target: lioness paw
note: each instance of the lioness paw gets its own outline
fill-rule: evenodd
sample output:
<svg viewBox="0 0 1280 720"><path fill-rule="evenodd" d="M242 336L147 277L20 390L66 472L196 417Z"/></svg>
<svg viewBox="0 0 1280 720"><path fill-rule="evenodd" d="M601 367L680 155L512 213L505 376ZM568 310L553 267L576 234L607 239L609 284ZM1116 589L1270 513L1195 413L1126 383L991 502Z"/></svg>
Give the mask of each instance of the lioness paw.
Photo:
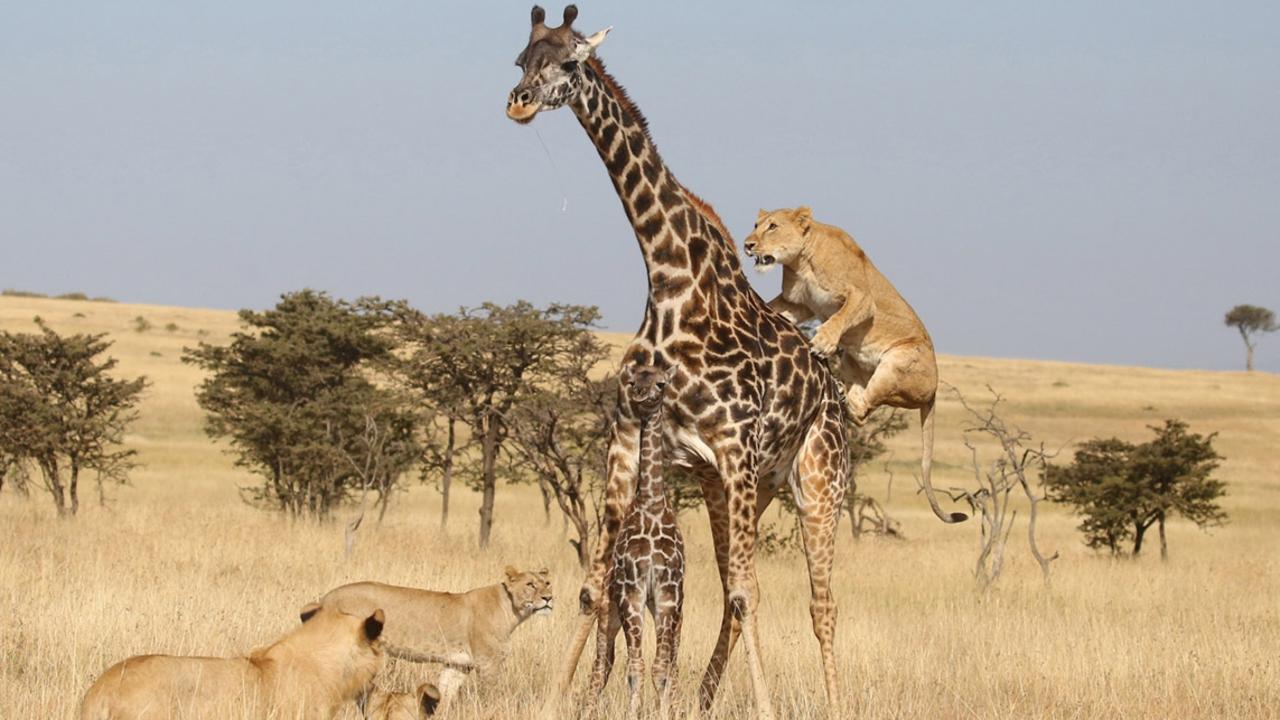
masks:
<svg viewBox="0 0 1280 720"><path fill-rule="evenodd" d="M835 353L838 343L838 338L831 337L832 333L824 333L820 328L812 340L812 351L816 354L822 357L829 357Z"/></svg>

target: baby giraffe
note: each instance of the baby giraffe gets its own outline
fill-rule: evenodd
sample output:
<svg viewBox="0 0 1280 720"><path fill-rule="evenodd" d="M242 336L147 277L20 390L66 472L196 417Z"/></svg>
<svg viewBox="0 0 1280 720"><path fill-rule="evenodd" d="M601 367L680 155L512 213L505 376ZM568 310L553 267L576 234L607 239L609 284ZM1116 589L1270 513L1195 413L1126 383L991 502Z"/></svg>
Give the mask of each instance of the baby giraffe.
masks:
<svg viewBox="0 0 1280 720"><path fill-rule="evenodd" d="M643 613L646 606L655 621L656 647L652 673L660 704L660 718L669 718L671 703L671 683L674 674L682 619L684 565L683 539L676 523L676 514L665 495L663 477L663 393L671 373L652 366L625 366L622 373L621 388L626 410L641 423L639 462L634 500L617 534L608 586L610 603L599 619L596 662L592 678L589 716L593 714L613 664L615 638L619 629L624 630L628 653L629 719L639 717L644 667L642 648Z"/></svg>

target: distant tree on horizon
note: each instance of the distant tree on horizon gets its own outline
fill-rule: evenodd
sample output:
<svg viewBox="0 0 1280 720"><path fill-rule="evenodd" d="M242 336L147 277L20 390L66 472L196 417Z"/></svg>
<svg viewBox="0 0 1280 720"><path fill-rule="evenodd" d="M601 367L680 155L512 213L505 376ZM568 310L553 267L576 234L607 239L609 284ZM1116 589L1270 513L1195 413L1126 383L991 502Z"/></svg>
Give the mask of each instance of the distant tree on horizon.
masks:
<svg viewBox="0 0 1280 720"><path fill-rule="evenodd" d="M1245 344L1247 350L1246 361L1246 371L1254 371L1254 354L1256 343L1256 335L1273 332L1280 328L1276 321L1275 313L1268 308L1246 304L1242 304L1234 307L1226 313L1224 320L1225 325L1237 328Z"/></svg>
<svg viewBox="0 0 1280 720"><path fill-rule="evenodd" d="M112 346L105 333L61 336L37 318L39 334L0 332L0 473L9 474L17 491L25 493L27 484L36 476L51 496L59 517L77 514L80 505L79 486L84 472L93 471L101 505L106 505L106 482L125 483L137 451L122 447L125 430L137 417L136 405L148 383L147 378L121 379L112 376L117 360L99 357Z"/></svg>
<svg viewBox="0 0 1280 720"><path fill-rule="evenodd" d="M260 312L242 309L239 314L244 330L234 333L228 345L201 344L185 350L183 360L210 373L196 390L197 403L207 412L206 431L212 438L228 438L237 456L236 463L261 477L259 486L241 489L251 504L280 510L294 516L328 518L338 503L374 492L380 519L403 476L417 461L421 452L417 444L421 415L404 393L380 380L397 344L389 331L402 304L364 297L352 302L333 299L323 292L305 290L284 294L274 308Z"/></svg>
<svg viewBox="0 0 1280 720"><path fill-rule="evenodd" d="M481 493L479 545L487 548L492 530L499 457L504 452L511 433L510 416L514 409L563 377L563 368L583 353L583 340L600 317L598 308L554 303L542 310L523 300L507 306L486 303L477 308L464 308L453 314L428 315L409 313L398 326L406 351L398 372L415 393L430 401L446 398L449 416L466 427L471 439L479 448L479 463L452 464L448 466Z"/></svg>
<svg viewBox="0 0 1280 720"><path fill-rule="evenodd" d="M1216 433L1206 436L1190 432L1187 422L1169 418L1162 427L1148 426L1157 436L1146 443L1132 443L1116 438L1098 438L1081 443L1070 466L1046 466L1044 480L1050 500L1071 505L1085 518L1080 526L1088 546L1096 549L1107 548L1113 556L1121 554L1123 543L1132 541L1131 555L1138 556L1143 548L1145 534L1153 525L1158 528L1162 560L1167 560L1166 521L1174 514L1180 515L1202 528L1223 524L1227 517L1218 504L1218 499L1225 494L1225 483L1210 476L1223 458L1211 447Z"/></svg>

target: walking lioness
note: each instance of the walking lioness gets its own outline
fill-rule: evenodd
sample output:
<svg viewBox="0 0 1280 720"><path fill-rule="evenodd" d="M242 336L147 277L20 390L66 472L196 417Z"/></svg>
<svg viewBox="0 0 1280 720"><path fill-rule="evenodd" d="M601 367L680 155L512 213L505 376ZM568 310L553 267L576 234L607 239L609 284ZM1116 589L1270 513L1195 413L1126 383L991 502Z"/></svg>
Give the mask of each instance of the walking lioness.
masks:
<svg viewBox="0 0 1280 720"><path fill-rule="evenodd" d="M388 655L414 662L432 662L444 665L436 682L439 694L438 714L445 714L467 673L473 670L485 671L497 665L508 653L510 636L518 626L533 615L551 613L553 603L549 571L524 572L508 567L503 582L462 593L449 593L370 582L349 584L330 591L320 601L324 606L340 608L347 612L362 612L368 608L381 608L388 618L389 628L383 639Z"/></svg>
<svg viewBox="0 0 1280 720"><path fill-rule="evenodd" d="M934 413L938 376L932 339L915 312L849 235L840 228L814 221L809 207L803 207L759 212L753 232L744 240L744 249L763 273L779 263L783 266L782 293L769 304L797 324L816 317L822 320L812 340L813 351L830 358L839 346L844 351L838 361L838 373L848 387L847 400L855 423L861 424L880 405L920 410L922 429L922 483L933 512L946 523L966 520L964 513L944 513L937 503L930 481L934 433Z"/></svg>
<svg viewBox="0 0 1280 720"><path fill-rule="evenodd" d="M88 690L82 703L81 720L168 720L175 718L218 720L253 718L288 718L292 720L329 720L341 706L353 700L364 691L382 665L382 651L377 640L383 628L383 613L376 609L358 616L311 604L301 610L302 625L269 646L256 650L246 657L218 658L151 655L132 657L107 669Z"/></svg>

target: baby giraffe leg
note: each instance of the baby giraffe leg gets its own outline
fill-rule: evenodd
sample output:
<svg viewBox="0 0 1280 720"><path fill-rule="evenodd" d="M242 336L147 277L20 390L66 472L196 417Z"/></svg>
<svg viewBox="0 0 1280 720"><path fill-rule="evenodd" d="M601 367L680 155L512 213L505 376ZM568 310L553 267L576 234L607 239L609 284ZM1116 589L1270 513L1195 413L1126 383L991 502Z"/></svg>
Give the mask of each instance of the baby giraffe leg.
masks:
<svg viewBox="0 0 1280 720"><path fill-rule="evenodd" d="M659 717L663 720L670 718L672 688L675 672L681 621L681 612L678 599L673 593L661 593L655 607L656 648L652 671L654 684L659 700Z"/></svg>
<svg viewBox="0 0 1280 720"><path fill-rule="evenodd" d="M604 606L599 612L597 635L596 660L591 677L590 688L586 702L585 717L592 718L597 716L599 702L613 666L617 632L621 626L618 617L618 609L613 602L606 599Z"/></svg>
<svg viewBox="0 0 1280 720"><path fill-rule="evenodd" d="M628 720L636 720L639 715L643 691L644 663L642 642L644 605L642 597L633 588L620 609L622 626L628 652L627 677L629 692Z"/></svg>

